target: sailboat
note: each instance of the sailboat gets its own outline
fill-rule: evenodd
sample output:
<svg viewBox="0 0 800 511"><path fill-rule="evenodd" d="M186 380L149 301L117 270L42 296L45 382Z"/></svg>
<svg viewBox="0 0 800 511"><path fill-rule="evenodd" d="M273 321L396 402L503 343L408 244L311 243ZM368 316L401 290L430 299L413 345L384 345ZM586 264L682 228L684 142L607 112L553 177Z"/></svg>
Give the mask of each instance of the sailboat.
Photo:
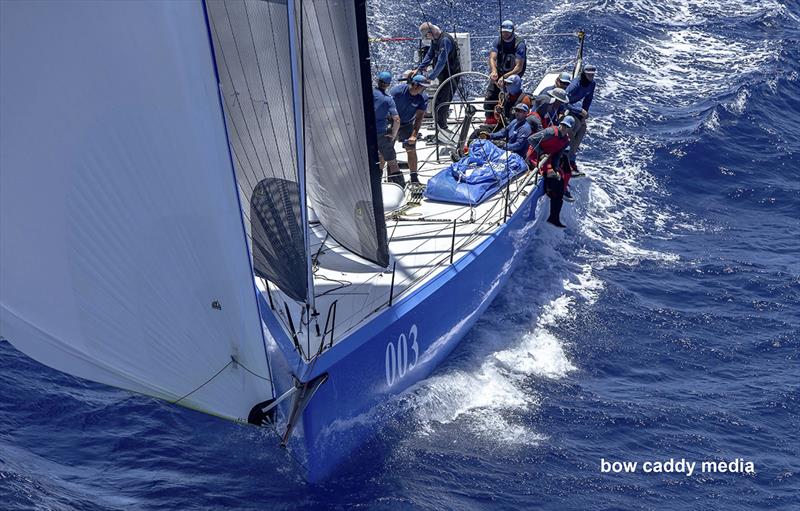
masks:
<svg viewBox="0 0 800 511"><path fill-rule="evenodd" d="M282 444L303 453L310 480L327 478L381 425L374 409L428 376L465 334L504 285L535 228L543 190L532 171L480 204L458 205L430 201L381 182L376 148L365 0L209 0L205 2L3 2L1 19L0 335L28 356L57 370L234 421L277 429ZM421 159L438 159L435 146L420 149ZM430 164L422 179L442 168Z"/></svg>

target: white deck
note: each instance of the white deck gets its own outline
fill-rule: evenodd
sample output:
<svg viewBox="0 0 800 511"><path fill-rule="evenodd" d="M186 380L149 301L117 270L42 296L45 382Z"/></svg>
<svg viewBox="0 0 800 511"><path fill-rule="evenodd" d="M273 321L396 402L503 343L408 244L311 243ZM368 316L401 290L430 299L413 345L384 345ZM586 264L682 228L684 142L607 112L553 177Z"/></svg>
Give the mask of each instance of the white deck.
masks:
<svg viewBox="0 0 800 511"><path fill-rule="evenodd" d="M317 262L314 272L314 281L318 327L323 334L330 305L336 300L336 314L333 343L341 342L350 333L388 305L392 280L392 266L395 267L393 298L395 303L409 292L427 282L449 266L455 219L455 249L452 254L454 262L477 246L495 231L504 221L505 192L498 192L495 196L474 207L423 200L419 205L411 207L398 216L390 214L386 217L387 233L391 260L389 269L380 268L344 250L326 235L325 229L320 224L312 224L311 252ZM331 335L317 336L313 319L310 326L301 305L288 298L274 286L270 284L270 291L277 315L286 328L288 323L283 302L289 304L295 329L299 330L298 339L306 357L318 354L324 336L324 350L330 346ZM441 156L441 163L436 163L435 144L422 142L425 136L433 133L431 119L426 119L417 146L420 179L423 183L451 163L449 156ZM515 213L535 186L534 173L527 173L510 184L509 211ZM398 161L404 162L406 155L397 143ZM256 278L258 287L264 292L267 282ZM403 169L407 181L408 169Z"/></svg>

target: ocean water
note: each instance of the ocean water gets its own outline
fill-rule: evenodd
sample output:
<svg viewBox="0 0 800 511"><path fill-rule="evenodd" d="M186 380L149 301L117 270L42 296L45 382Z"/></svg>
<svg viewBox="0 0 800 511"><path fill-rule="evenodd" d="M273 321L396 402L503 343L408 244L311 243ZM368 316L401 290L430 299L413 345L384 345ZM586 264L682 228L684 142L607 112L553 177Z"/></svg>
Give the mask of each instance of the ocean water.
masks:
<svg viewBox="0 0 800 511"><path fill-rule="evenodd" d="M590 177L572 182L578 201L565 207L566 232L542 227L510 283L449 359L433 375L387 406L388 422L343 471L321 485L306 484L290 455L265 433L64 375L24 357L7 342L0 342L0 509L545 509L800 509L800 75L800 3L788 0L623 0L506 2L501 16L517 20L520 33L537 34L587 29L586 55L599 69L590 125L580 161ZM494 2L372 0L370 22L373 35L412 35L424 15L449 28L490 36L501 17ZM574 39L529 37L528 80L573 58ZM376 63L398 72L407 67L408 46L373 47ZM671 459L698 462L696 473L643 473L641 463ZM756 473L700 473L701 461L752 461ZM601 460L638 462L636 473L603 473ZM475 57L484 60L484 43L473 43Z"/></svg>

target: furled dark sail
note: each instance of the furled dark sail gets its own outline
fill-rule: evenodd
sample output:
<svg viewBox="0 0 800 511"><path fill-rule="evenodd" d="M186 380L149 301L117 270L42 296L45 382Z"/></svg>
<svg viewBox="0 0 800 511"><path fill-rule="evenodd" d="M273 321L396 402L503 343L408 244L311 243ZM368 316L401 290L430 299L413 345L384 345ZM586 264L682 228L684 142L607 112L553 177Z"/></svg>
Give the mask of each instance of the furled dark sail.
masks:
<svg viewBox="0 0 800 511"><path fill-rule="evenodd" d="M367 37L365 0L305 0L297 3L301 8L302 28L301 32L306 174L308 200L325 228L337 242L349 250L381 266L387 266L389 262L385 223L382 204L374 117Z"/></svg>
<svg viewBox="0 0 800 511"><path fill-rule="evenodd" d="M253 264L256 275L270 280L289 296L299 301L307 301L308 277L303 207L302 176L298 161L293 102L288 5L286 1L262 0L207 0L206 6L225 112L228 135L239 187L243 214L250 233Z"/></svg>

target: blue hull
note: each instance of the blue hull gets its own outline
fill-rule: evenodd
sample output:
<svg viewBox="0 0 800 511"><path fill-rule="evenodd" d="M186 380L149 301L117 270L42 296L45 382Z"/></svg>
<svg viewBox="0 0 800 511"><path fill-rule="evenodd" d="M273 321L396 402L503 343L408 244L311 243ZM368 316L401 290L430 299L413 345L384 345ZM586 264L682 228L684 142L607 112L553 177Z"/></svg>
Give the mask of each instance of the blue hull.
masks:
<svg viewBox="0 0 800 511"><path fill-rule="evenodd" d="M533 213L543 193L542 182L494 235L463 256L446 270L422 287L396 301L392 307L384 310L363 327L322 355L315 363L308 366L302 365L286 343L281 347L295 369L295 375L302 381L308 381L320 374L328 373L328 380L320 387L303 414L303 433L307 455L308 477L311 481L323 480L378 430L381 420L368 414L371 410L428 376L453 349L489 305L507 280L529 239L533 224ZM278 326L271 314L263 314L268 326L275 333Z"/></svg>

